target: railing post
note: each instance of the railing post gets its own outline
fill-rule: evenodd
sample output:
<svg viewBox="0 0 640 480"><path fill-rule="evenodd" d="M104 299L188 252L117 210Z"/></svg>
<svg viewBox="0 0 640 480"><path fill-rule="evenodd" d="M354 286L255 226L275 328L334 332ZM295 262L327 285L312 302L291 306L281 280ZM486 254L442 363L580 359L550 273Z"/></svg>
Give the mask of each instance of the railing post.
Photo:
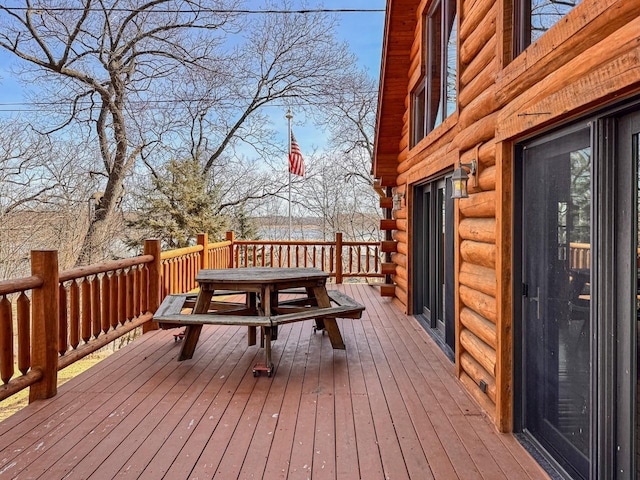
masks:
<svg viewBox="0 0 640 480"><path fill-rule="evenodd" d="M156 239L153 239L144 241L144 255L153 255L154 259L151 263L147 264L149 274L148 295L148 308L149 312L155 312L158 308L161 302L162 269L161 264L161 241ZM143 333L158 329L157 322L145 322L143 325Z"/></svg>
<svg viewBox="0 0 640 480"><path fill-rule="evenodd" d="M197 234L197 245L202 245L203 247L201 258L200 269L207 269L211 268L209 264L208 245L208 233Z"/></svg>
<svg viewBox="0 0 640 480"><path fill-rule="evenodd" d="M342 284L343 280L343 243L342 232L336 232L336 284Z"/></svg>
<svg viewBox="0 0 640 480"><path fill-rule="evenodd" d="M231 242L231 243L229 247L229 263L228 267L230 268L234 268L234 248L235 236L235 232L231 231L227 231L229 232L226 232L226 240Z"/></svg>
<svg viewBox="0 0 640 480"><path fill-rule="evenodd" d="M31 252L31 264L32 274L42 278L44 283L41 287L32 290L32 335L31 342L32 370L40 369L43 374L42 379L30 387L29 398L30 403L36 400L49 398L55 396L57 391L58 353L59 277L58 252L53 250Z"/></svg>

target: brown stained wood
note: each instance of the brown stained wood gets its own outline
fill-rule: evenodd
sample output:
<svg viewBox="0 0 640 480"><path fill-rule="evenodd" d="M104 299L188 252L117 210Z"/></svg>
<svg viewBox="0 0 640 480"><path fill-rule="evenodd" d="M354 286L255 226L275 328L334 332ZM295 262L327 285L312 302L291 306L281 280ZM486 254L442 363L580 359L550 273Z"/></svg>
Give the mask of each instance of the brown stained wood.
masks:
<svg viewBox="0 0 640 480"><path fill-rule="evenodd" d="M148 255L144 255L140 256L123 259L97 263L86 266L77 267L61 272L59 276L61 282L66 282L70 280L79 279L108 271L129 267L146 263L152 261L152 257Z"/></svg>
<svg viewBox="0 0 640 480"><path fill-rule="evenodd" d="M135 315L134 295L135 281L135 269L129 269L126 273L126 319L131 320ZM187 289L181 291L187 291L190 289L186 288ZM186 271L185 273L184 273L186 278Z"/></svg>
<svg viewBox="0 0 640 480"><path fill-rule="evenodd" d="M498 122L500 112L495 112L479 120L471 126L461 131L457 134L452 142L448 147L449 152L458 149L462 151L468 150L481 143L491 140L495 137L496 129L496 123Z"/></svg>
<svg viewBox="0 0 640 480"><path fill-rule="evenodd" d="M481 191L495 190L496 186L496 169L494 165L489 166L482 166L478 180L479 183L478 188Z"/></svg>
<svg viewBox="0 0 640 480"><path fill-rule="evenodd" d="M475 400L484 410L490 417L495 422L495 405L491 402L489 398L486 394L482 392L478 386L470 376L464 372L463 372L460 377L461 382L469 393Z"/></svg>
<svg viewBox="0 0 640 480"><path fill-rule="evenodd" d="M407 288L400 285L396 285L395 294L396 298L403 304L401 305L407 305L409 297Z"/></svg>
<svg viewBox="0 0 640 480"><path fill-rule="evenodd" d="M460 333L460 341L462 348L472 356L490 375L495 376L496 351L486 344L467 329L463 329Z"/></svg>
<svg viewBox="0 0 640 480"><path fill-rule="evenodd" d="M496 271L493 269L477 265L467 262L461 262L459 269L459 280L460 284L465 285L473 289L493 297L496 298Z"/></svg>
<svg viewBox="0 0 640 480"><path fill-rule="evenodd" d="M110 313L110 324L112 328L117 327L118 323L118 313L119 309L118 304L118 293L119 289L118 287L119 277L115 271L110 274L110 292L109 297L110 301L110 305L109 309Z"/></svg>
<svg viewBox="0 0 640 480"><path fill-rule="evenodd" d="M486 393L493 403L495 403L496 395L496 385L495 378L490 374L468 353L464 352L461 356L461 360L462 368L467 375L472 379L475 384L479 386L480 382L485 381L487 390Z"/></svg>
<svg viewBox="0 0 640 480"><path fill-rule="evenodd" d="M443 134L439 129L436 133L442 136L434 140L435 141L416 152L414 152L403 161L398 164L397 171L400 175L398 181L402 184L402 174L406 173L414 167L419 167L427 159L437 160L442 157L447 155L448 147L451 140L455 132L451 131L446 132ZM395 183L393 186L397 186Z"/></svg>
<svg viewBox="0 0 640 480"><path fill-rule="evenodd" d="M608 64L614 64L615 60L629 53L637 52L640 44L640 37L636 34L640 29L640 18L639 16L588 49L581 55L576 56L574 51L566 52L565 62L555 70L547 73L543 78L539 78L537 82L529 87L523 94L509 102L503 110L502 117L519 113L526 109L527 104L535 103L562 89L570 87L573 83L578 83L587 75L591 75L598 70L607 68ZM522 82L526 81L528 75L523 75ZM504 101L498 94L498 101ZM635 58L632 54L630 58Z"/></svg>
<svg viewBox="0 0 640 480"><path fill-rule="evenodd" d="M496 263L496 245L491 243L486 243L469 240L463 240L460 245L460 256L464 261L485 267L495 269Z"/></svg>
<svg viewBox="0 0 640 480"><path fill-rule="evenodd" d="M69 310L69 344L74 349L78 347L80 340L80 296L79 287L76 281L71 281L69 288L70 307Z"/></svg>
<svg viewBox="0 0 640 480"><path fill-rule="evenodd" d="M459 285L460 299L462 303L487 319L493 323L496 323L497 319L497 309L495 297L479 292L464 285Z"/></svg>
<svg viewBox="0 0 640 480"><path fill-rule="evenodd" d="M467 64L480 52L482 48L496 32L497 4L495 2L487 13L479 28L476 28L461 45L460 50L460 60L463 64Z"/></svg>
<svg viewBox="0 0 640 480"><path fill-rule="evenodd" d="M497 347L497 340L496 325L490 322L490 321L468 308L462 308L460 315L460 323L495 350Z"/></svg>
<svg viewBox="0 0 640 480"><path fill-rule="evenodd" d="M7 295L9 294L40 287L42 284L42 279L36 276L30 276L16 279L4 280L0 280L0 295Z"/></svg>
<svg viewBox="0 0 640 480"><path fill-rule="evenodd" d="M69 321L68 310L68 293L66 287L61 283L59 286L59 328L58 351L60 355L63 355L68 349Z"/></svg>
<svg viewBox="0 0 640 480"><path fill-rule="evenodd" d="M579 58L590 48L639 16L636 3L623 0L600 0L579 5L567 14L562 21L558 23L536 42L536 48L528 49L512 61L501 74L498 81L501 87L497 97L502 105L511 101L566 64L569 59ZM636 34L624 39L624 43L618 44L613 49L623 48L627 41L638 36Z"/></svg>
<svg viewBox="0 0 640 480"><path fill-rule="evenodd" d="M495 165L496 157L496 145L494 141L491 141L481 144L478 149L476 145L460 154L460 161L463 163L468 163L473 159L478 160L481 165L480 172L481 177L484 170Z"/></svg>
<svg viewBox="0 0 640 480"><path fill-rule="evenodd" d="M135 317L139 316L143 311L141 307L141 277L142 271L138 268L133 268L133 282L132 287L133 291L132 306L132 316ZM195 278L197 267L200 262L199 257L194 256L192 266L192 270L189 278ZM189 290L193 289L192 285Z"/></svg>
<svg viewBox="0 0 640 480"><path fill-rule="evenodd" d="M499 107L495 97L497 87L493 84L473 98L467 106L462 111L459 116L458 128L465 129L474 124L474 123L496 111Z"/></svg>
<svg viewBox="0 0 640 480"><path fill-rule="evenodd" d="M32 333L31 348L32 368L42 371L43 376L41 380L30 387L29 394L29 403L39 400L54 397L57 391L58 353L58 312L59 298L58 251L31 251L31 274L40 276L43 280L42 287L32 290Z"/></svg>
<svg viewBox="0 0 640 480"><path fill-rule="evenodd" d="M393 206L393 199L390 197L381 197L379 200L379 204L380 208L387 209L391 209Z"/></svg>
<svg viewBox="0 0 640 480"><path fill-rule="evenodd" d="M516 133L521 133L546 124L552 119L559 119L567 116L567 112L577 113L603 101L607 99L637 92L640 81L640 37L632 41L627 42L634 45L635 50L626 53L608 63L591 70L573 82L550 94L539 97L527 97L532 103L522 105L515 113L512 106L505 107L501 113L500 118L505 123L499 125L496 135L498 140L503 140L512 136ZM513 113L515 117L510 118L506 117L507 113ZM608 49L617 49L616 45L609 45ZM640 19L635 27L640 28ZM557 76L554 80L561 80Z"/></svg>
<svg viewBox="0 0 640 480"><path fill-rule="evenodd" d="M461 19L459 37L462 44L475 29L479 28L484 28L484 20L494 3L494 0L476 0L472 7L464 8L465 16Z"/></svg>
<svg viewBox="0 0 640 480"><path fill-rule="evenodd" d="M471 13L471 11L475 9L477 5L481 0L465 0L460 6L460 15L463 19L468 17Z"/></svg>
<svg viewBox="0 0 640 480"><path fill-rule="evenodd" d="M380 287L380 295L383 297L392 297L395 295L396 289L395 285L393 284L381 284Z"/></svg>
<svg viewBox="0 0 640 480"><path fill-rule="evenodd" d="M491 218L495 217L496 199L496 193L493 191L482 191L470 194L468 198L463 198L459 200L459 206L460 212L464 217L485 218ZM470 183L474 181L471 179Z"/></svg>
<svg viewBox="0 0 640 480"><path fill-rule="evenodd" d="M403 315L389 300L381 299L368 285L344 285L341 290L367 306L363 319L341 323L347 350L333 352L325 335L313 334L310 323L285 326L274 346L274 359L278 362L276 376L253 378L250 372L259 349L246 346L245 329L230 327L205 329L193 360L179 365L175 360L177 348L170 332L154 330L61 387L59 395L47 402L37 402L0 424L0 459L9 459L1 466L9 477L62 478L70 472L79 478L168 478L180 480L203 474L210 478L219 470L221 478L276 478L292 469L291 478L309 468L313 472L335 469L335 478L406 478L419 459L427 458L429 464L422 469L437 480L480 478L512 478L536 480L548 478L511 435L499 435L477 404L492 408L485 395L476 402L453 375L453 367L414 318ZM413 469L411 478L424 478L424 474ZM37 447L45 439L47 448Z"/></svg>
<svg viewBox="0 0 640 480"><path fill-rule="evenodd" d="M496 57L497 35L493 35L482 48L480 52L465 66L460 76L460 88L463 89L480 74L489 63Z"/></svg>
<svg viewBox="0 0 640 480"><path fill-rule="evenodd" d="M397 228L397 220L393 219L381 219L380 222L380 230L396 230Z"/></svg>
<svg viewBox="0 0 640 480"><path fill-rule="evenodd" d="M98 276L95 276L91 281L91 300L92 322L92 332L94 337L98 337L102 330L101 306L100 285L100 280Z"/></svg>
<svg viewBox="0 0 640 480"><path fill-rule="evenodd" d="M18 356L18 369L23 375L27 373L31 365L30 341L31 337L31 303L29 298L23 291L19 296L16 303L17 311Z"/></svg>
<svg viewBox="0 0 640 480"><path fill-rule="evenodd" d="M460 238L464 240L472 240L477 242L494 243L495 245L496 235L496 223L495 219L489 218L466 218L461 220L460 219L458 230Z"/></svg>
<svg viewBox="0 0 640 480"><path fill-rule="evenodd" d="M105 333L111 328L110 321L110 308L111 304L110 299L111 292L110 281L110 277L106 272L101 279L101 306L102 310L101 315L101 328L103 333Z"/></svg>
<svg viewBox="0 0 640 480"><path fill-rule="evenodd" d="M397 246L397 242L395 241L382 241L381 244L380 251L384 253L396 252L398 247Z"/></svg>
<svg viewBox="0 0 640 480"><path fill-rule="evenodd" d="M13 331L13 319L11 302L4 296L0 300L0 378L4 384L7 384L14 374L14 354Z"/></svg>
<svg viewBox="0 0 640 480"><path fill-rule="evenodd" d="M381 265L381 273L385 275L391 275L395 274L396 268L396 264L392 262L383 262Z"/></svg>
<svg viewBox="0 0 640 480"><path fill-rule="evenodd" d="M81 282L80 288L81 294L81 337L84 342L88 342L92 335L92 325L91 284L88 279L84 278Z"/></svg>
<svg viewBox="0 0 640 480"><path fill-rule="evenodd" d="M498 389L496 400L496 413L498 429L503 432L512 431L513 425L513 397L512 393L513 361L512 321L513 317L512 298L512 279L511 274L513 249L511 236L513 215L511 197L512 199L513 150L510 144L501 143L497 149L496 162L496 167L500 174L497 179L498 207L496 213L496 219L498 230L502 233L498 236L496 245L497 257L496 269L498 273L497 282L498 293L497 312L497 349L498 353L496 378Z"/></svg>
<svg viewBox="0 0 640 480"><path fill-rule="evenodd" d="M470 105L472 101L478 97L484 92L495 86L495 81L498 71L499 71L497 59L494 58L487 66L462 89L459 95L459 104L463 109ZM494 97L493 101L495 105L494 110L498 108L498 104ZM495 97L496 92L494 87L492 93ZM460 120L462 123L462 115Z"/></svg>
<svg viewBox="0 0 640 480"><path fill-rule="evenodd" d="M401 231L408 231L409 225L409 223L407 219L406 218L404 219L396 219L395 222L396 220L397 229Z"/></svg>
<svg viewBox="0 0 640 480"><path fill-rule="evenodd" d="M117 322L121 325L125 323L127 318L127 276L125 270L119 270L117 273L118 282L117 285L118 289L117 294L117 300L118 304L117 313ZM173 292L178 287L174 280L172 285Z"/></svg>

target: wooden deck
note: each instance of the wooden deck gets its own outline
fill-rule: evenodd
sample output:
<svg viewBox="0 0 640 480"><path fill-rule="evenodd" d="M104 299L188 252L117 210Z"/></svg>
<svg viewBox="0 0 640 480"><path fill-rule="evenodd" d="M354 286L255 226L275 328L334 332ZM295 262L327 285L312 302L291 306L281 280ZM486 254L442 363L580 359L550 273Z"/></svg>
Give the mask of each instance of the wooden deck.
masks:
<svg viewBox="0 0 640 480"><path fill-rule="evenodd" d="M171 330L149 333L61 387L55 399L36 402L0 424L0 478L87 479L133 478L152 479L258 478L375 479L542 479L549 478L511 435L499 434L453 375L454 367L415 320L400 313L396 307L368 285L342 285L338 287L366 306L362 320L339 320L347 350L332 350L328 336L312 332L313 321L282 326L272 354L276 368L274 377L253 377L251 369L263 356L258 346L247 347L246 327L205 326L193 359L177 363L179 344L174 343Z"/></svg>

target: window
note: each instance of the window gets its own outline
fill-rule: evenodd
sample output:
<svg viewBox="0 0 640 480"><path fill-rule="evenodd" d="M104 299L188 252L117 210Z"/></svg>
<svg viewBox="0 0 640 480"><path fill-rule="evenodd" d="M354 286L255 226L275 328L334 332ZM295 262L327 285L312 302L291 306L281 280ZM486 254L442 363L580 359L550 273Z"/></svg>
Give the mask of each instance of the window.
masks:
<svg viewBox="0 0 640 480"><path fill-rule="evenodd" d="M457 76L457 39L456 0L436 0L424 18L423 22L425 33L423 44L425 72L423 78L412 94L412 109L413 130L412 146L416 144L450 115L455 112L457 96L456 84Z"/></svg>
<svg viewBox="0 0 640 480"><path fill-rule="evenodd" d="M518 0L516 4L516 24L519 34L517 40L516 51L521 52L538 39L577 5L582 2L580 0Z"/></svg>

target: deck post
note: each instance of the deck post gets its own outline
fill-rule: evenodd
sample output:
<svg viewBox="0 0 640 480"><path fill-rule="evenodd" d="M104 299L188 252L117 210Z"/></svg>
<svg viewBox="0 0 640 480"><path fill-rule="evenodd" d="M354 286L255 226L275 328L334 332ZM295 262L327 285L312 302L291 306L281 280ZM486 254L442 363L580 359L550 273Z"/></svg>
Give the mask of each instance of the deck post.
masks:
<svg viewBox="0 0 640 480"><path fill-rule="evenodd" d="M58 252L54 250L31 251L31 265L32 275L42 278L43 282L42 286L32 290L32 326L31 349L32 362L31 369L42 371L43 375L42 379L30 387L29 396L29 403L36 400L50 398L57 394L58 350L59 306L59 279Z"/></svg>
<svg viewBox="0 0 640 480"><path fill-rule="evenodd" d="M203 248L200 259L201 260L200 265L200 269L208 269L212 267L209 265L208 244L208 233L197 234L197 245L202 245Z"/></svg>
<svg viewBox="0 0 640 480"><path fill-rule="evenodd" d="M155 312L158 308L161 302L162 269L161 262L161 241L157 239L152 239L144 241L144 255L153 255L154 261L146 265L149 272L148 283L148 308L149 312ZM144 333L160 328L156 322L145 322L142 327Z"/></svg>
<svg viewBox="0 0 640 480"><path fill-rule="evenodd" d="M235 232L231 231L227 231L229 232L226 232L226 240L231 242L230 246L229 247L229 263L228 268L234 268L234 248L235 236Z"/></svg>
<svg viewBox="0 0 640 480"><path fill-rule="evenodd" d="M336 232L336 284L343 284L343 236L342 232Z"/></svg>

